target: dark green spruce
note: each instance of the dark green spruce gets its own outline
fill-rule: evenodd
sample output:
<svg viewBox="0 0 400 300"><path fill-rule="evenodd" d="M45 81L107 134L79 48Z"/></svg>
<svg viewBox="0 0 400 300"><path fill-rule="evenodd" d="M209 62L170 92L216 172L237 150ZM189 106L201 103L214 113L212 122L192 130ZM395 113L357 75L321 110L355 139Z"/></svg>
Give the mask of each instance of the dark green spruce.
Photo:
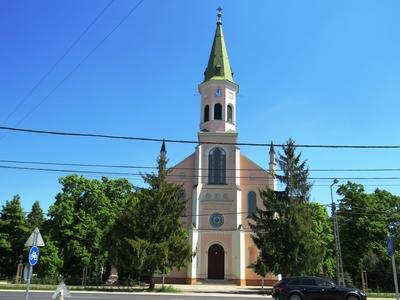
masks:
<svg viewBox="0 0 400 300"><path fill-rule="evenodd" d="M279 153L277 161L281 174L276 176L285 189L281 191L274 191L268 188L259 191L263 202L263 207L257 209L257 213L254 220L250 226L254 233L253 239L260 252L254 270L261 275L266 271L285 276L319 274L325 264L332 265L324 262L328 257L327 247L331 247L332 235L326 210L321 209L317 204L309 202L311 185L308 180L309 172L305 161L301 161L301 155L295 155L296 146L293 140L288 140L283 149L283 153ZM328 235L323 242L321 236Z"/></svg>
<svg viewBox="0 0 400 300"><path fill-rule="evenodd" d="M167 162L165 148L158 159L158 173L143 175L144 181L148 184L148 188L141 189L138 193L137 200L121 214L116 223L117 234L120 241L118 252L118 270L126 276L146 276L150 278L150 289L154 289L154 274L165 274L173 268L185 267L192 258L192 250L188 241L187 230L182 227L182 218L185 213L186 203L181 199L182 191L182 186L167 181L168 171L166 167Z"/></svg>
<svg viewBox="0 0 400 300"><path fill-rule="evenodd" d="M27 257L27 249L25 252L24 244L30 233L22 207L19 195L15 195L11 201L6 201L5 205L2 207L0 219L0 275L11 278L11 277L15 276L18 263L23 263L23 258Z"/></svg>

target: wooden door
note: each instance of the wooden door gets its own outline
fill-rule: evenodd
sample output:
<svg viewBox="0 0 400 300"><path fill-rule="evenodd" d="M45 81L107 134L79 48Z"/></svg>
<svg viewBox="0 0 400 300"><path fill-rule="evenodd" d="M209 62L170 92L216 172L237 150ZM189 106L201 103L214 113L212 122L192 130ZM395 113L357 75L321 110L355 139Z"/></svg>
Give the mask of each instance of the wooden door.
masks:
<svg viewBox="0 0 400 300"><path fill-rule="evenodd" d="M217 244L214 244L209 248L208 253L208 279L224 279L224 251L223 247Z"/></svg>

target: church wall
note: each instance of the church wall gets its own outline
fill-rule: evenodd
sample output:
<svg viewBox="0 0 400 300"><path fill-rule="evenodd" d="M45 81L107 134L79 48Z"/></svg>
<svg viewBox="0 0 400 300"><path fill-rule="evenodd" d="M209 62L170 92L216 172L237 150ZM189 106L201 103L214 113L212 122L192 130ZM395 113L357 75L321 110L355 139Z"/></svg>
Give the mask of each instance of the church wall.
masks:
<svg viewBox="0 0 400 300"><path fill-rule="evenodd" d="M244 212L248 212L248 205L247 201L248 196L248 192L253 191L257 194L257 208L263 208L263 204L259 194L259 189L264 189L268 185L271 189L273 186L272 177L263 169L247 158L241 154L241 170L240 174L241 178L242 200L242 207ZM249 227L248 224L249 219L247 218L247 214L242 214L242 224L247 228Z"/></svg>
<svg viewBox="0 0 400 300"><path fill-rule="evenodd" d="M185 199L187 204L186 209L186 217L184 221L184 226L187 227L191 224L192 206L192 202L193 186L195 175L195 154L192 154L182 161L173 167L171 172L168 176L168 181L172 183L183 184L183 188L185 193Z"/></svg>

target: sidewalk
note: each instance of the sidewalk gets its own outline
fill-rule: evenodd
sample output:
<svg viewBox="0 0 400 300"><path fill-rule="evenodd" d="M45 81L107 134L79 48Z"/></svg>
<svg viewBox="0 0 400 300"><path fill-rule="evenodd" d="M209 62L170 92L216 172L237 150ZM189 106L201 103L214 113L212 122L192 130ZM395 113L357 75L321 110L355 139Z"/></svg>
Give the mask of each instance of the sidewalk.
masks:
<svg viewBox="0 0 400 300"><path fill-rule="evenodd" d="M179 290L183 293L201 293L205 294L209 293L218 294L235 294L246 295L271 296L272 288L271 286L265 286L264 290L258 286L239 286L232 284L217 284L207 283L205 284L199 283L191 285L183 284L165 284L165 286L171 286ZM156 288L161 288L161 284L156 284Z"/></svg>

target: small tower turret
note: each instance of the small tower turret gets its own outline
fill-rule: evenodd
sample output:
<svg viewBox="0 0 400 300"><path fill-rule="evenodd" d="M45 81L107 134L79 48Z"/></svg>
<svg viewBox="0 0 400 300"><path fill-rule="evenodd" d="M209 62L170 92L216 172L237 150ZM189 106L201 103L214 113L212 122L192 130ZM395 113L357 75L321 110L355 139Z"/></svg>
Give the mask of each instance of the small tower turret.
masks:
<svg viewBox="0 0 400 300"><path fill-rule="evenodd" d="M276 156L273 141L271 141L269 153L269 172L272 178L273 182L273 189L276 190Z"/></svg>
<svg viewBox="0 0 400 300"><path fill-rule="evenodd" d="M160 154L158 160L158 170L159 176L161 175L165 176L167 161L167 157L166 155L167 153L165 144L165 140L163 139L162 145L160 150Z"/></svg>

